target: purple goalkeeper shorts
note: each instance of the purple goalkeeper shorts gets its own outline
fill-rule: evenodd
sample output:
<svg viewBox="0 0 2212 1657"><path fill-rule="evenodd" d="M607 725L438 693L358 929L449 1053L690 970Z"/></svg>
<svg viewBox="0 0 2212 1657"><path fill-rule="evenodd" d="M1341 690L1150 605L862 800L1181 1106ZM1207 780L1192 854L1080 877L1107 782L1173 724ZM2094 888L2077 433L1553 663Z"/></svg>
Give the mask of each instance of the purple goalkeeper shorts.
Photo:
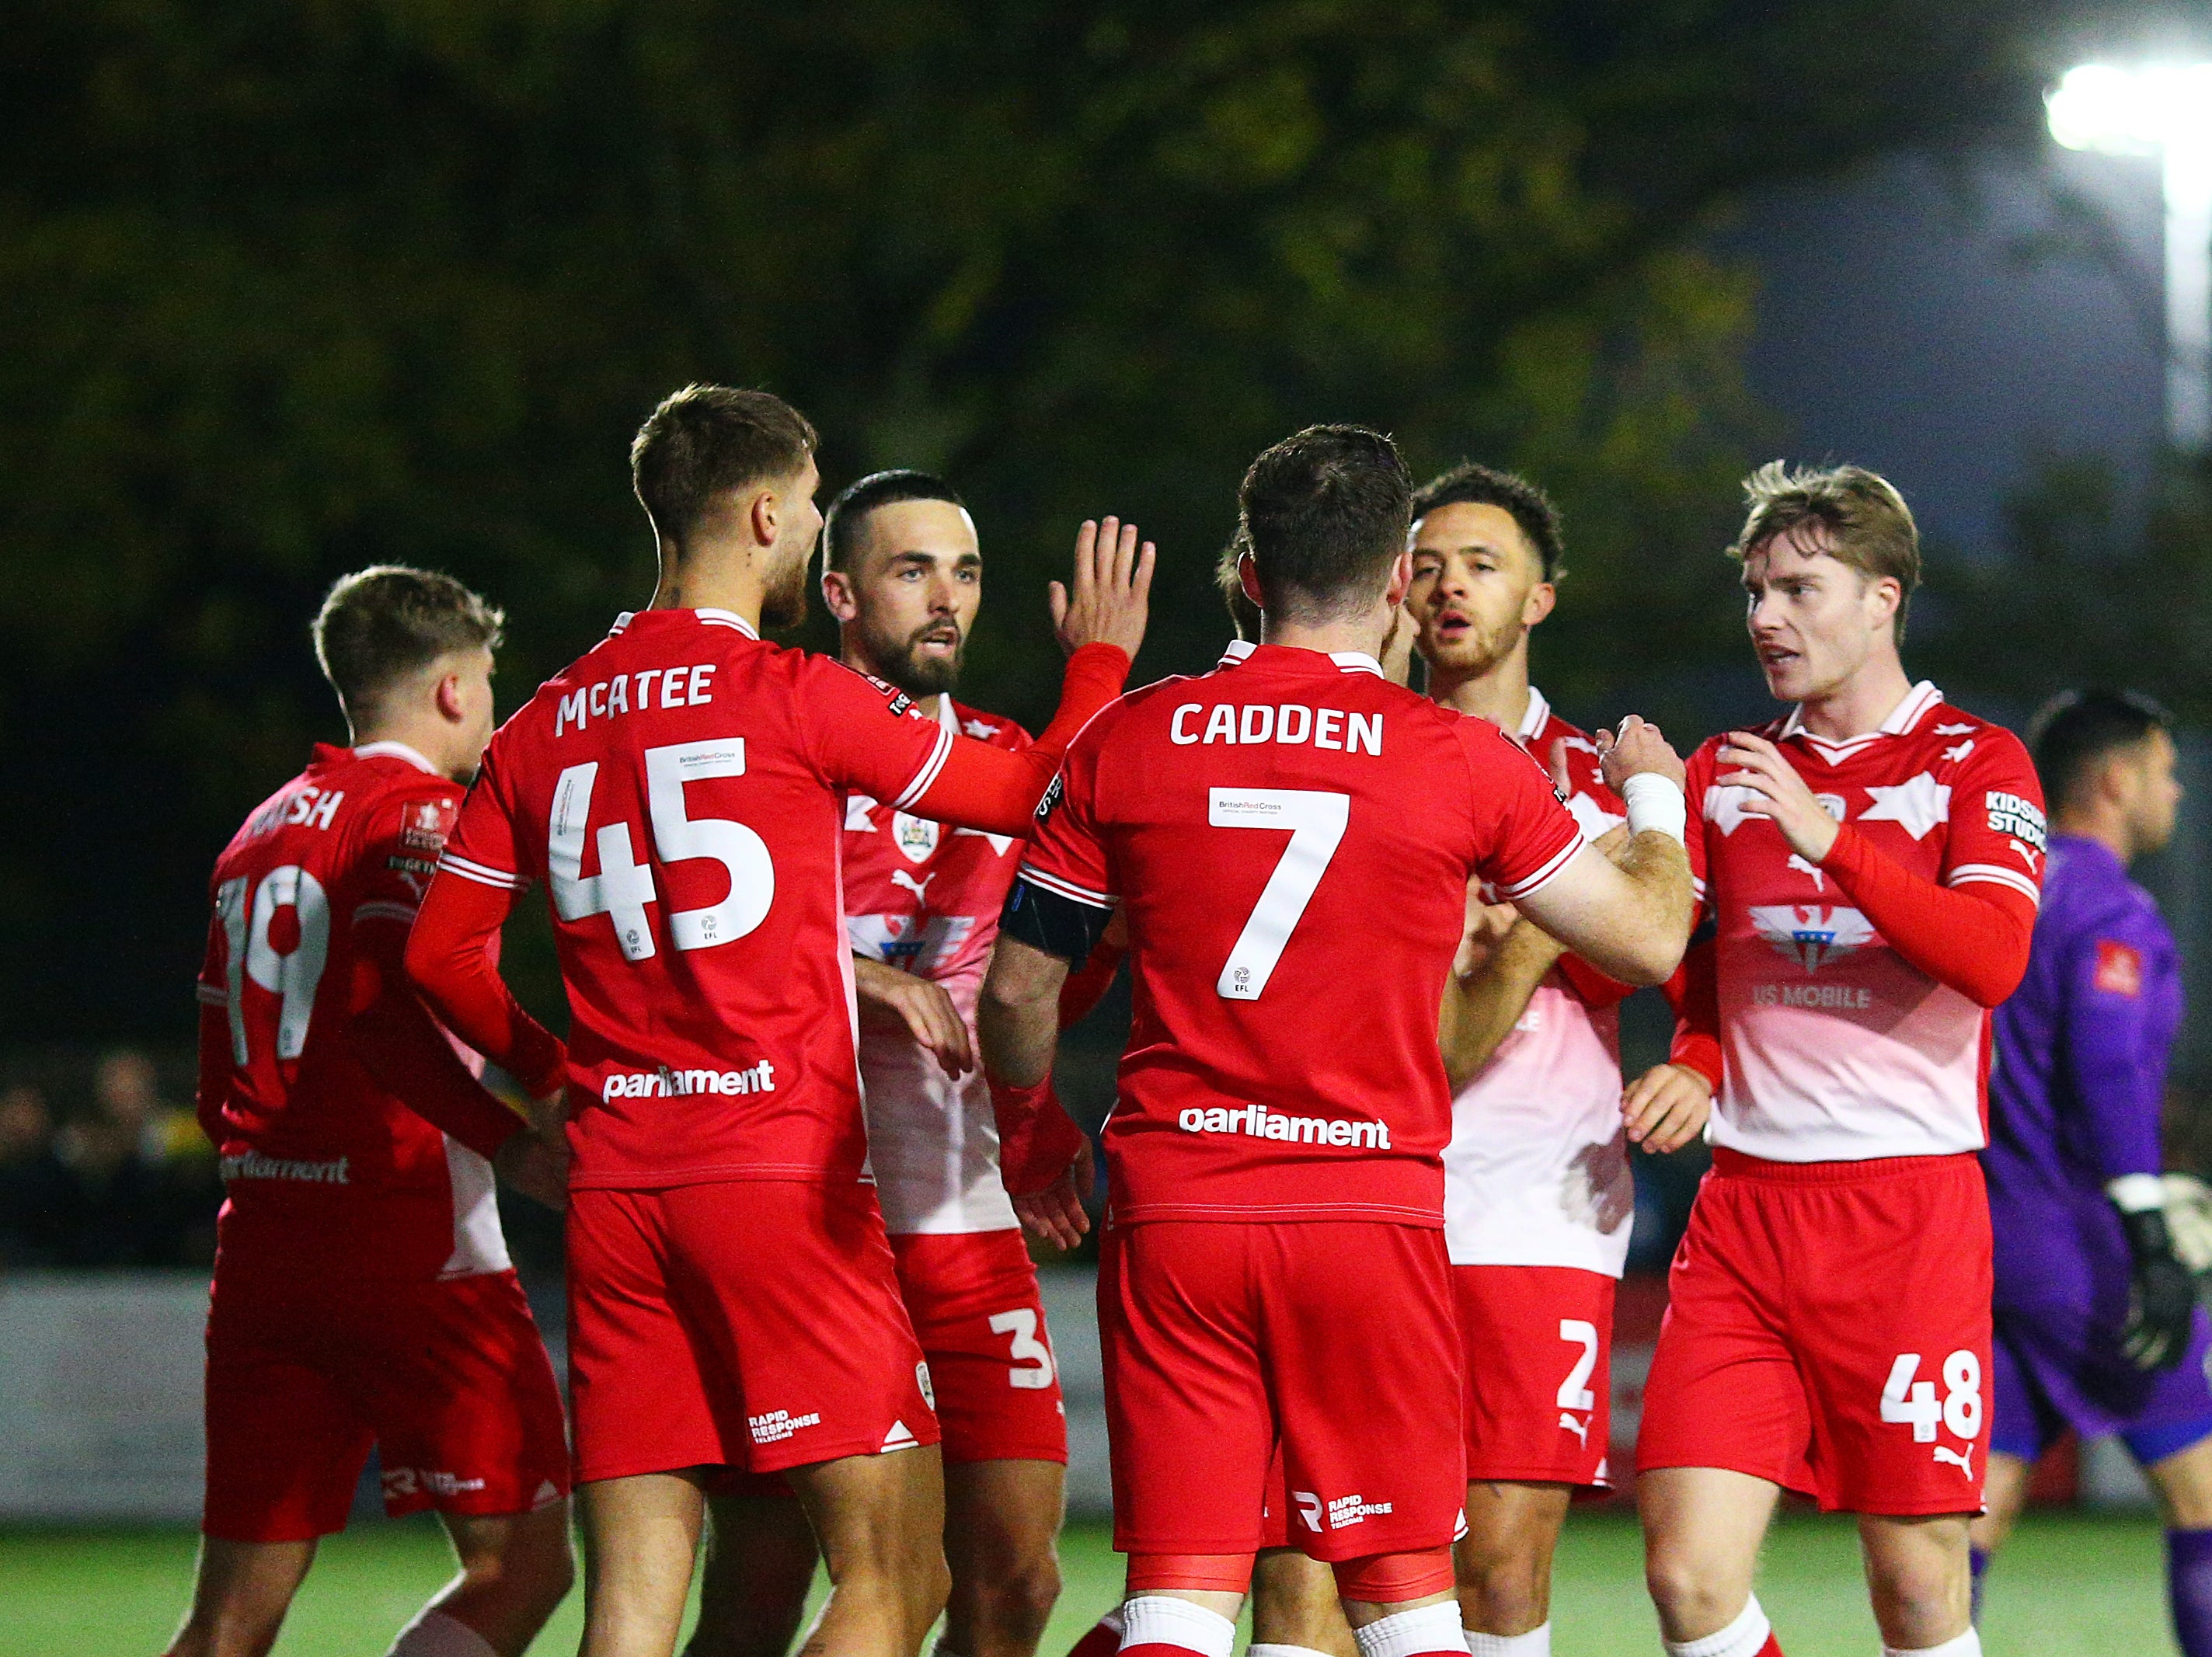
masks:
<svg viewBox="0 0 2212 1657"><path fill-rule="evenodd" d="M2120 1351L2117 1330L2067 1306L1996 1308L1993 1349L1991 1451L2033 1460L2069 1427L2081 1438L2118 1435L2139 1464L2150 1465L2212 1435L2212 1383L2206 1372L2212 1332L2202 1307L2195 1313L2192 1336L2181 1363L2160 1374L2137 1370Z"/></svg>

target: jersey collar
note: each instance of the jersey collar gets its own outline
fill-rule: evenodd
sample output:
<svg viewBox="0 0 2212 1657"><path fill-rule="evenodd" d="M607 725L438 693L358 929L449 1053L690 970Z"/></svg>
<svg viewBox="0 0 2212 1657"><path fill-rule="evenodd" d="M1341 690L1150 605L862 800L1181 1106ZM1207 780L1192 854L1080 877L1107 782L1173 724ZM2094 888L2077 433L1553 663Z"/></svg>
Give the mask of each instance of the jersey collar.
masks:
<svg viewBox="0 0 2212 1657"><path fill-rule="evenodd" d="M755 628L735 613L716 608L702 607L690 612L699 622L732 628L749 638L757 640L759 635ZM611 629L611 636L622 634L637 616L639 612L625 611L619 614Z"/></svg>
<svg viewBox="0 0 2212 1657"><path fill-rule="evenodd" d="M1525 746L1534 740L1546 727L1551 719L1551 708L1547 701L1535 686L1532 684L1528 687L1527 708L1515 733L1521 744Z"/></svg>
<svg viewBox="0 0 2212 1657"><path fill-rule="evenodd" d="M1874 731L1842 741L1833 741L1804 731L1802 703L1795 706L1777 737L1778 743L1799 737L1820 751L1831 764L1836 762L1878 741L1881 737L1909 734L1929 712L1943 702L1942 692L1929 681L1918 681Z"/></svg>
<svg viewBox="0 0 2212 1657"><path fill-rule="evenodd" d="M441 774L428 759L410 745L393 740L381 740L356 746L350 750L356 759L392 757L403 760L422 771L434 775Z"/></svg>
<svg viewBox="0 0 2212 1657"><path fill-rule="evenodd" d="M1327 654L1340 671L1349 673L1368 673L1378 677L1387 677L1376 659L1364 652L1331 652ZM1260 646L1242 640L1233 640L1228 643L1218 665L1220 670L1233 667L1251 659ZM1300 647L1267 646L1273 650L1286 652Z"/></svg>

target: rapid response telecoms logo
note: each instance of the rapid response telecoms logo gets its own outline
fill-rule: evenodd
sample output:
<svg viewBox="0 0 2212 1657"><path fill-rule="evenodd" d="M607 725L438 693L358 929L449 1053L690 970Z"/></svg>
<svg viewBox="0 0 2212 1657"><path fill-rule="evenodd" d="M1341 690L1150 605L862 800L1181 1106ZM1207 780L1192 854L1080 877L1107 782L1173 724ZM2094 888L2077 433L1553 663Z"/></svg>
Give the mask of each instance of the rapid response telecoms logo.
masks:
<svg viewBox="0 0 2212 1657"><path fill-rule="evenodd" d="M1233 1108L1188 1107L1180 1113L1178 1125L1185 1132L1238 1135L1281 1142L1357 1147L1387 1150L1392 1149L1388 1126L1378 1120L1365 1121L1285 1115L1257 1105Z"/></svg>
<svg viewBox="0 0 2212 1657"><path fill-rule="evenodd" d="M756 1445L767 1445L789 1439L799 1430L819 1425L822 1418L818 1411L795 1415L787 1409L779 1409L747 1417L750 1436Z"/></svg>
<svg viewBox="0 0 2212 1657"><path fill-rule="evenodd" d="M1815 972L1863 947L1875 938L1875 928L1856 908L1814 905L1752 906L1748 914L1757 933L1784 957L1808 972Z"/></svg>
<svg viewBox="0 0 2212 1657"><path fill-rule="evenodd" d="M1389 1515L1394 1509L1390 1502L1370 1502L1358 1493L1324 1500L1315 1492L1297 1490L1291 1493L1302 1522L1315 1534L1360 1524L1369 1516Z"/></svg>

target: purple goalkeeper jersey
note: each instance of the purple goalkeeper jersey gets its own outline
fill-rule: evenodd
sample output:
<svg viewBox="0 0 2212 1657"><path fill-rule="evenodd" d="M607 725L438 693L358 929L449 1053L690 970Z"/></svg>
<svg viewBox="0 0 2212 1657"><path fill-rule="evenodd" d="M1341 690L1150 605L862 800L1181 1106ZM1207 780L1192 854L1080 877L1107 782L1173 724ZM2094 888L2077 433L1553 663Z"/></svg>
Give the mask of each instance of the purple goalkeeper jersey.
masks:
<svg viewBox="0 0 2212 1657"><path fill-rule="evenodd" d="M1996 1302L2000 1306L2065 1306L2117 1319L2126 1308L2130 1256L2104 1187L2120 1175L2161 1171L2160 1114L2170 1050L2183 1014L2184 993L2175 942L2149 894L2133 882L2114 853L2093 840L2053 833L2027 977L1996 1015L1987 1170L1995 1241Z"/></svg>

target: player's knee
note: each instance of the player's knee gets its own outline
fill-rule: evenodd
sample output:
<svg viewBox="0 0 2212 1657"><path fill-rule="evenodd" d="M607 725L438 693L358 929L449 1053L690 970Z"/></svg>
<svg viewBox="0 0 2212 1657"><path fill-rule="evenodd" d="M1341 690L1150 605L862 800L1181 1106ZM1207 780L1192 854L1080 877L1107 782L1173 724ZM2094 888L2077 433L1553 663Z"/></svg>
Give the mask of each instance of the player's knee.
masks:
<svg viewBox="0 0 2212 1657"><path fill-rule="evenodd" d="M1525 1550L1493 1551L1472 1559L1463 1557L1457 1561L1460 1597L1469 1615L1468 1626L1492 1631L1533 1627L1542 1622L1548 1599L1548 1563L1540 1553Z"/></svg>
<svg viewBox="0 0 2212 1657"><path fill-rule="evenodd" d="M1970 1589L1963 1554L1958 1560L1930 1550L1869 1562L1869 1592L1877 1622L1886 1630L1940 1622L1966 1603Z"/></svg>
<svg viewBox="0 0 2212 1657"><path fill-rule="evenodd" d="M1021 1560L992 1583L984 1585L985 1615L1000 1636L1018 1643L1031 1644L1041 1636L1060 1597L1062 1583L1056 1559L1048 1549L1041 1557Z"/></svg>
<svg viewBox="0 0 2212 1657"><path fill-rule="evenodd" d="M1725 1627L1741 1610L1748 1597L1748 1586L1735 1581L1708 1562L1687 1551L1653 1546L1648 1551L1645 1569L1647 1588L1669 1637L1689 1637L1673 1631L1689 1630L1707 1633Z"/></svg>
<svg viewBox="0 0 2212 1657"><path fill-rule="evenodd" d="M540 1622L550 1616L573 1588L577 1571L566 1522L558 1525L541 1523L519 1525L498 1546L473 1553L464 1563L464 1575L472 1590L502 1599L520 1617L531 1617Z"/></svg>

